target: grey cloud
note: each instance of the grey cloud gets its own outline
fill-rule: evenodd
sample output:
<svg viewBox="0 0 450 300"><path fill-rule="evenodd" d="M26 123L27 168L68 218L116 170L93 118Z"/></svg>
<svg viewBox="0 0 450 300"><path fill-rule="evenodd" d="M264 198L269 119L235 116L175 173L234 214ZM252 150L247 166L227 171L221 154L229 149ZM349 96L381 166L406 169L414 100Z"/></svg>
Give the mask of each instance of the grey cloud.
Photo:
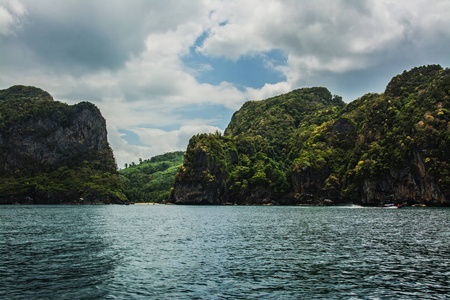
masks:
<svg viewBox="0 0 450 300"><path fill-rule="evenodd" d="M326 68L334 62L355 61L354 69L371 67L391 56L396 56L396 59L403 60L407 51L407 56L414 56L418 61L431 52L436 59L440 59L447 55L449 43L450 23L444 12L450 8L447 1L435 1L432 6L428 1L398 1L394 2L365 0L357 1L319 1L279 1L279 5L272 10L263 11L264 16L255 15L257 10L248 12L245 19L232 20L224 27L217 27L205 41L201 49L206 55L227 56L235 60L237 55L247 55L262 48L263 50L279 48L298 58L314 57L315 65L309 67L311 72Z"/></svg>
<svg viewBox="0 0 450 300"><path fill-rule="evenodd" d="M116 39L113 34L116 28L111 28L111 32L100 32L94 27L88 27L81 23L69 24L63 22L52 20L40 20L34 17L29 22L25 32L17 37L22 40L26 50L32 53L45 65L51 68L56 68L58 71L78 74L84 72L99 69L117 69L125 62L131 53L140 51L143 46L141 42L137 41L133 41L127 44L117 43Z"/></svg>
<svg viewBox="0 0 450 300"><path fill-rule="evenodd" d="M13 36L8 36L1 42L9 47L2 49L2 57L14 57L14 61L8 60L4 67L16 68L20 64L27 62L26 67L44 67L48 70L78 76L90 72L103 69L116 70L122 67L130 57L139 55L145 48L145 39L150 33L163 32L176 29L179 23L198 14L198 6L195 2L167 1L146 1L142 0L134 1L74 1L26 0L22 2L29 13L21 29Z"/></svg>
<svg viewBox="0 0 450 300"><path fill-rule="evenodd" d="M246 99L261 99L306 86L325 86L348 102L368 92L382 92L391 77L414 66L435 63L448 67L450 63L450 20L447 15L450 5L448 1L407 0L399 1L367 0L334 0L226 1L134 0L130 1L108 0L19 0L27 11L15 24L7 25L15 31L2 37L0 51L1 66L0 89L13 84L32 84L47 90L57 99L73 103L82 100L94 101L102 110L110 126L117 158L141 154L148 150L125 145L117 130L143 126L177 126L193 118L193 113L180 114L173 109L197 103L214 103L235 109ZM275 66L286 75L287 80L258 90L250 88L243 92L226 82L214 86L195 82L195 73L187 70L180 58L204 32L210 33L197 50L210 57L223 56L237 60L244 55L255 55L277 49L288 57L288 63ZM199 127L193 129L173 130L169 140L164 136L154 142L149 149L155 152L160 142L181 149L191 134L196 133ZM205 125L219 125L201 117Z"/></svg>

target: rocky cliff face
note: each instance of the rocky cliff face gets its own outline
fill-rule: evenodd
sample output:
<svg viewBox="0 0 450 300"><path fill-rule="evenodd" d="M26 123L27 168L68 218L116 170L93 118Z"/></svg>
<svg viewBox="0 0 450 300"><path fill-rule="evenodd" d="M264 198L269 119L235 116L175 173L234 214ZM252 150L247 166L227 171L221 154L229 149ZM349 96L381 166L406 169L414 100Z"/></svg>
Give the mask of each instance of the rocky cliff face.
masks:
<svg viewBox="0 0 450 300"><path fill-rule="evenodd" d="M62 115L56 117L51 115L44 118L38 115L27 118L21 122L13 123L8 126L0 134L0 143L2 157L0 163L0 167L4 173L11 174L18 170L21 171L38 170L43 166L49 166L64 165L77 156L90 153L107 150L108 146L106 132L106 126L105 121L96 107L92 104L85 102L62 110Z"/></svg>
<svg viewBox="0 0 450 300"><path fill-rule="evenodd" d="M308 133L306 139L294 145L298 150L296 154L298 165L293 168L292 179L294 192L298 195L303 195L306 190L311 197L317 199L328 199L334 203L348 201L368 205L376 205L380 203L403 203L414 204L419 203L434 206L450 206L449 191L450 176L448 147L450 132L448 110L450 104L449 100L450 72L438 66L427 66L413 69L393 78L388 85L384 94L368 94L347 105L339 115L338 119L329 121L313 132ZM306 156L313 157L313 160L305 161ZM320 142L313 143L319 136Z"/></svg>
<svg viewBox="0 0 450 300"><path fill-rule="evenodd" d="M369 178L365 179L362 188L362 197L361 202L364 204L375 205L379 203L405 203L414 204L418 203L433 206L440 206L449 205L448 200L435 181L435 179L427 172L423 157L415 150L414 156L409 163L409 165L401 169L392 169L384 176L377 178Z"/></svg>
<svg viewBox="0 0 450 300"><path fill-rule="evenodd" d="M9 89L0 91L0 197L1 203L24 202L38 203L109 202L119 202L123 201L120 190L120 183L116 178L117 169L113 155L107 140L106 123L100 112L92 103L84 102L71 106L53 100L49 94L37 88L20 86L14 86ZM106 172L111 180L100 179ZM90 184L89 190L82 190ZM59 174L63 178L55 178ZM64 182L70 178L72 182Z"/></svg>
<svg viewBox="0 0 450 300"><path fill-rule="evenodd" d="M319 169L306 168L300 172L296 172L292 174L293 189L297 199L296 203L300 204L321 205L327 205L344 203L349 202L366 205L375 206L381 203L406 203L410 205L417 204L425 204L431 206L449 206L448 196L445 195L437 183L438 181L430 175L426 168L423 157L415 150L413 158L405 163L404 168L396 168L390 169L376 176L369 176L363 179L355 194L347 194L339 187L339 179L331 173L331 170L325 166ZM330 185L330 178L334 178Z"/></svg>
<svg viewBox="0 0 450 300"><path fill-rule="evenodd" d="M290 196L288 170L289 166L282 161L286 147L287 142L294 133L296 128L307 121L308 117L317 114L321 116L335 113L343 104L339 97L332 97L331 93L326 88L304 88L287 94L261 101L254 101L244 104L241 110L235 113L224 135L199 135L192 138L187 149L184 164L175 179L174 189L171 195L170 201L177 204L228 204L249 205L262 204L267 205L296 203L296 199Z"/></svg>
<svg viewBox="0 0 450 300"><path fill-rule="evenodd" d="M222 137L215 135L200 134L191 138L186 152L184 164L176 176L175 181L174 188L170 196L169 202L176 204L199 205L234 205L279 204L272 199L273 190L269 186L262 182L253 184L242 189L236 190L232 187L232 183L229 179L232 171L227 168L226 158L233 160L231 153L222 147L221 141Z"/></svg>
<svg viewBox="0 0 450 300"><path fill-rule="evenodd" d="M174 188L169 201L176 204L201 205L215 205L228 203L229 195L226 183L227 171L224 166L217 158L218 155L225 155L221 150L217 140L213 137L209 139L203 139L204 136L196 136L191 139L189 143L184 165L176 177ZM211 148L216 149L213 152Z"/></svg>
<svg viewBox="0 0 450 300"><path fill-rule="evenodd" d="M419 203L434 206L450 206L450 200L450 70L433 65L415 68L394 77L383 94L367 94L344 106L338 96L333 96L324 88L303 89L261 101L253 101L245 104L233 117L224 136L210 135L197 135L188 148L184 164L176 178L171 200L175 203L242 204L290 204L332 205L350 202L367 205L377 205L381 203Z"/></svg>

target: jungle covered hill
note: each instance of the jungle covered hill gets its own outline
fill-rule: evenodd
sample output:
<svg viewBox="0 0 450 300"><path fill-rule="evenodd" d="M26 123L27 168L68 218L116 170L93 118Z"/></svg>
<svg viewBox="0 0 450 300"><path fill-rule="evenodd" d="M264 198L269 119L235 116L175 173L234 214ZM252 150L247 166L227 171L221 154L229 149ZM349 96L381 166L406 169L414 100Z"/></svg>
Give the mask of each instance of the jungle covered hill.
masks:
<svg viewBox="0 0 450 300"><path fill-rule="evenodd" d="M81 204L122 203L127 201L122 189L122 185L112 151L107 140L106 122L96 106L88 102L84 102L71 106L54 100L50 94L36 87L24 86L15 86L0 91L0 204Z"/></svg>
<svg viewBox="0 0 450 300"><path fill-rule="evenodd" d="M224 134L201 134L192 137L187 148L183 164L175 178L174 188L170 196L170 202L177 204L238 204L333 205L347 203L370 205L385 203L425 204L432 206L450 206L450 70L437 65L429 65L415 68L398 75L391 80L382 94L367 94L348 104L322 87L298 89L286 94L264 100L247 102L233 116Z"/></svg>
<svg viewBox="0 0 450 300"><path fill-rule="evenodd" d="M184 156L184 152L178 151L159 155L146 160L140 159L138 164L132 163L127 165L125 169L119 170L119 173L124 185L124 193L130 201L137 203L147 202L164 203L169 199L170 191L173 187L175 175L183 163Z"/></svg>

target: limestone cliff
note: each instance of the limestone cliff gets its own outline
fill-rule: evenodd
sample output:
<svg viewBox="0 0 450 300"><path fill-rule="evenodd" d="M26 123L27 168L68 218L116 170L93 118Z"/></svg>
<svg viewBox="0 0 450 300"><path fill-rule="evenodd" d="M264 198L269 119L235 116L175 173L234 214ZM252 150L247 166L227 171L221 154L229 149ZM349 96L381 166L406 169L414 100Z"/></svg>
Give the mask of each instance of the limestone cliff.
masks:
<svg viewBox="0 0 450 300"><path fill-rule="evenodd" d="M335 114L344 105L340 97L334 96L324 87L298 89L289 93L262 101L252 101L243 105L242 109L235 113L224 135L216 134L211 135L203 134L192 137L186 152L184 164L175 178L175 185L169 201L178 204L233 204L246 205L263 204L267 205L280 204L295 204L296 199L290 196L289 165L281 160L287 154L286 144L297 128L309 123L315 115L319 120Z"/></svg>
<svg viewBox="0 0 450 300"><path fill-rule="evenodd" d="M390 203L395 202L415 204L415 203L426 204L430 206L438 206L449 205L448 198L442 191L438 184L439 180L435 180L428 172L423 158L417 151L414 150L413 157L404 168L398 169L391 169L386 175L376 178L365 178L362 189L363 192L361 202L365 204L376 204L381 202Z"/></svg>
<svg viewBox="0 0 450 300"><path fill-rule="evenodd" d="M174 189L170 197L170 202L177 204L189 204L208 205L228 203L229 194L226 183L227 171L224 165L219 158L224 158L225 156L220 144L214 136L204 139L205 135L200 135L192 137L189 143L183 166L181 168L181 172L177 173L175 181Z"/></svg>
<svg viewBox="0 0 450 300"><path fill-rule="evenodd" d="M112 151L107 140L106 122L97 107L85 101L72 106L56 101L46 92L34 87L14 86L8 89L0 91L0 203L120 203L125 199L121 191L121 185Z"/></svg>
<svg viewBox="0 0 450 300"><path fill-rule="evenodd" d="M170 201L181 204L289 204L332 205L351 202L366 205L377 205L382 202L414 204L418 203L434 206L450 206L450 83L450 70L436 65L415 68L398 75L391 80L382 94L367 94L344 106L339 96L333 96L324 88L305 88L265 100L248 102L234 115L224 135L200 135L193 137L186 153L184 164L177 175Z"/></svg>

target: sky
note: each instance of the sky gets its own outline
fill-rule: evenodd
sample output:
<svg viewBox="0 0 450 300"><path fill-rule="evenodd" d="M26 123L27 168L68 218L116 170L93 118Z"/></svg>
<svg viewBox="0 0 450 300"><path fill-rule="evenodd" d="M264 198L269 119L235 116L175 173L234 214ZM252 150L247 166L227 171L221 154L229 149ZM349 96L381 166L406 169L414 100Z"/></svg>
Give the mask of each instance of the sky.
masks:
<svg viewBox="0 0 450 300"><path fill-rule="evenodd" d="M49 92L56 100L72 104L88 100L98 107L107 121L108 138L119 166L167 152L186 149L190 137L196 133L224 131L234 112L246 101L264 99L302 87L325 86L334 94L341 96L345 102L350 102L367 93L382 93L391 77L417 66L437 63L444 67L450 67L450 1L444 0L169 0L162 1L151 0L0 0L0 90L18 84L36 86Z"/></svg>

